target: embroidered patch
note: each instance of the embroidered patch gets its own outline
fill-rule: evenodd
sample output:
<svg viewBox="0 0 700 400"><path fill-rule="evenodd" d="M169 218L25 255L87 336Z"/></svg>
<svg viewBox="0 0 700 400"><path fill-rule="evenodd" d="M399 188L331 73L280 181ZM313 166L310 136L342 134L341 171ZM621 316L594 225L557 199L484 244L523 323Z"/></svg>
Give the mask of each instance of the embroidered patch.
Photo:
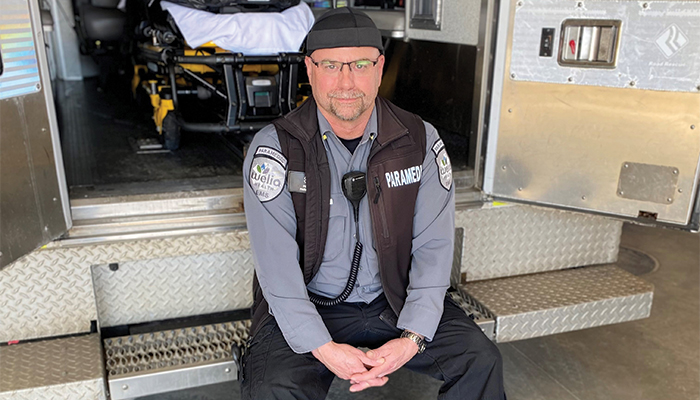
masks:
<svg viewBox="0 0 700 400"><path fill-rule="evenodd" d="M387 182L387 187L392 188L411 184L420 182L422 174L422 165L418 165L416 166L400 170L392 171L385 173L385 178Z"/></svg>
<svg viewBox="0 0 700 400"><path fill-rule="evenodd" d="M249 182L256 195L261 202L266 202L275 199L282 191L284 187L286 172L287 160L282 153L272 148L264 146L259 146L255 152L250 171Z"/></svg>
<svg viewBox="0 0 700 400"><path fill-rule="evenodd" d="M432 151L434 152L436 159L435 159L438 169L439 179L441 184L445 189L449 191L451 187L452 183L452 175L451 162L443 142L440 138L432 145Z"/></svg>

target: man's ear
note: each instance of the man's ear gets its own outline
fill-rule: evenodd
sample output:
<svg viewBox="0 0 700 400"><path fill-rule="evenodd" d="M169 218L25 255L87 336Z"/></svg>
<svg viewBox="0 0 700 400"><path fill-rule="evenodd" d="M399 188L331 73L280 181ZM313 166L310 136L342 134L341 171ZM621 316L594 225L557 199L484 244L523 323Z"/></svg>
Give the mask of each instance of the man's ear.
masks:
<svg viewBox="0 0 700 400"><path fill-rule="evenodd" d="M385 56L381 53L378 58L378 63L377 61L376 67L378 70L378 76L379 84L381 85L382 80L383 76L383 69L385 62Z"/></svg>
<svg viewBox="0 0 700 400"><path fill-rule="evenodd" d="M307 74L307 76L310 82L312 80L312 76L314 72L313 66L314 67L315 66L311 60L312 59L308 56L305 57L305 62Z"/></svg>

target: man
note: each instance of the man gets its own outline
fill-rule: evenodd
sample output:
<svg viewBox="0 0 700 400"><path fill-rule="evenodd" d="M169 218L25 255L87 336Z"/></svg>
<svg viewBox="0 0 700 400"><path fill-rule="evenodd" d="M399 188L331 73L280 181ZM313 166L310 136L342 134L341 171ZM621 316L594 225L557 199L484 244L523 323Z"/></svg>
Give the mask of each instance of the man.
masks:
<svg viewBox="0 0 700 400"><path fill-rule="evenodd" d="M453 256L454 220L454 189L449 158L436 130L418 117L400 109L377 96L385 60L381 36L373 22L364 13L347 8L331 10L318 19L308 36L306 66L314 95L299 108L260 131L253 140L244 165L245 206L256 271L252 334L244 355L241 386L244 399L324 399L335 375L351 382L350 392L384 385L391 373L403 366L444 381L439 398L450 399L504 399L500 353L468 316L446 295ZM359 171L366 174L367 194L360 201L357 215L341 188L345 173ZM337 305L314 305L309 297L336 301ZM356 240L364 245L360 254L354 251ZM351 268L354 256L359 268ZM359 347L372 349L365 354ZM339 296L347 286L349 293Z"/></svg>

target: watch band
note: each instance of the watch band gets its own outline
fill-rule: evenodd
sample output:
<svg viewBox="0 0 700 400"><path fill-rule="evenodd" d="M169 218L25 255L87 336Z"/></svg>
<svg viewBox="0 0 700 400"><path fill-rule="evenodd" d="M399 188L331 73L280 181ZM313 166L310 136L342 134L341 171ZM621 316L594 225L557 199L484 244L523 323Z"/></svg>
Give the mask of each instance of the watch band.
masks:
<svg viewBox="0 0 700 400"><path fill-rule="evenodd" d="M421 337L414 333L407 330L404 330L401 335L400 337L403 338L407 338L416 343L418 347L418 354L422 353L425 349L426 345L425 341Z"/></svg>

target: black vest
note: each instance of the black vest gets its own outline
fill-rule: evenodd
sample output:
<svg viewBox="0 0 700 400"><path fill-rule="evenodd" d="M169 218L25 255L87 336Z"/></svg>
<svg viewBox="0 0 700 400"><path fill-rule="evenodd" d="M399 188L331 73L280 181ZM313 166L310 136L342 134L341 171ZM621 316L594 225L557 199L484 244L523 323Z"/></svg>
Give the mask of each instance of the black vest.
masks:
<svg viewBox="0 0 700 400"><path fill-rule="evenodd" d="M420 117L401 109L379 96L376 101L378 124L378 133L372 144L367 167L368 198L382 286L388 301L394 312L399 315L405 301L409 278L413 230L413 219L421 169L426 152L426 136L424 124ZM306 193L292 193L297 223L296 239L300 250L300 265L307 286L319 270L324 253L329 220L331 189L330 169L317 118L317 107L313 98L309 98L301 107L273 122L277 131L282 152L288 160L288 171L304 171L306 178ZM254 300L251 332L253 336L270 316L256 275L254 281ZM403 180L404 185L395 185L396 179ZM389 188L389 181L395 186Z"/></svg>

